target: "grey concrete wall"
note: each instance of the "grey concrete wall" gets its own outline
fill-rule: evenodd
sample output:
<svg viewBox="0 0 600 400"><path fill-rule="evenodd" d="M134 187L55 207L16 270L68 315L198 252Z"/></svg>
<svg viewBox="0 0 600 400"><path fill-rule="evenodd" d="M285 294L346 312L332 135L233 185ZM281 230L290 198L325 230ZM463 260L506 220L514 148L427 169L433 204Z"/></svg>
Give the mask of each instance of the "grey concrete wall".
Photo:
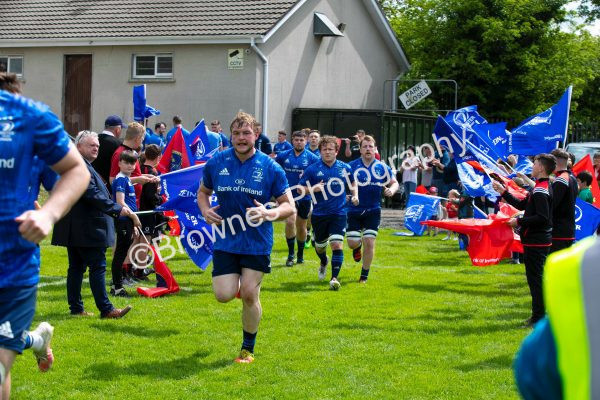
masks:
<svg viewBox="0 0 600 400"><path fill-rule="evenodd" d="M257 68L254 55L246 55L244 70L228 70L227 65L227 52L229 48L248 48L240 45L178 45L174 46L124 46L0 49L0 54L24 55L24 95L46 103L62 119L64 54L92 54L92 129L102 131L105 116L112 114L120 115L126 122L133 119L132 87L146 82L148 104L161 110L161 115L150 119L151 128L159 120L165 121L170 128L173 114L181 115L185 128L191 129L200 118L221 120L225 128L239 109L256 113L256 80ZM131 72L132 54L168 52L173 54L174 81L160 82L151 80L133 81Z"/></svg>
<svg viewBox="0 0 600 400"><path fill-rule="evenodd" d="M361 0L310 0L262 47L269 58L270 68L269 135L273 138L278 129L291 129L291 114L293 109L299 107L365 109L382 109L383 84L385 80L395 78L400 72L400 67L395 61L379 32L373 25L378 22L373 20ZM336 25L342 22L347 25L343 37L316 38L313 34L313 15L315 11L325 14Z"/></svg>

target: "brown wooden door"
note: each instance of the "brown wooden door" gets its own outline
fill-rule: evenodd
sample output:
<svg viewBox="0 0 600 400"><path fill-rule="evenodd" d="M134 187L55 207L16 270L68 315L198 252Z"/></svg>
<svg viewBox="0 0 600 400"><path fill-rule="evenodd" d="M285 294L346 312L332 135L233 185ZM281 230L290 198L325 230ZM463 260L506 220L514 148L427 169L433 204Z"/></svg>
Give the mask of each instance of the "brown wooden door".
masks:
<svg viewBox="0 0 600 400"><path fill-rule="evenodd" d="M89 130L91 127L91 96L92 74L92 55L65 55L64 84L64 107L63 122L66 130L71 136L75 137L78 132L82 130Z"/></svg>

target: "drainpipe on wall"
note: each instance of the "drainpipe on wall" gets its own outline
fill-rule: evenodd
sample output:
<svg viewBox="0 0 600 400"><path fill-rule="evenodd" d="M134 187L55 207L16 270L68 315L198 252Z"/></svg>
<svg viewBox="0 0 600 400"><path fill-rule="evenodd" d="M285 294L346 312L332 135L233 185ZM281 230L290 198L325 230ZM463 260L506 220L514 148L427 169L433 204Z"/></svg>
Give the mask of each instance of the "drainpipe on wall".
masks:
<svg viewBox="0 0 600 400"><path fill-rule="evenodd" d="M394 81L392 88L392 111L396 112L398 108L397 82L404 74L402 73L395 78L394 79L395 83Z"/></svg>
<svg viewBox="0 0 600 400"><path fill-rule="evenodd" d="M263 62L263 87L262 110L262 121L263 133L268 136L268 89L269 67L268 59L256 45L254 37L252 38L250 43L251 47L261 59Z"/></svg>

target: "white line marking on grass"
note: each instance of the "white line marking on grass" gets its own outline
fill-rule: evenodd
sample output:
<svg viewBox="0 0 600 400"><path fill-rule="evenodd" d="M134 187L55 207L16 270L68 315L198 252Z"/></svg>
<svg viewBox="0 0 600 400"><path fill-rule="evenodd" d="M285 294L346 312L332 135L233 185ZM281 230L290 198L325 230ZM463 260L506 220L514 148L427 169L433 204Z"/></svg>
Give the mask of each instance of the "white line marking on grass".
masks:
<svg viewBox="0 0 600 400"><path fill-rule="evenodd" d="M55 286L66 285L67 280L63 278L59 281L49 282L43 282L38 284L37 287L40 288L46 287L49 286ZM90 279L86 278L82 281L86 283L90 281L88 280Z"/></svg>

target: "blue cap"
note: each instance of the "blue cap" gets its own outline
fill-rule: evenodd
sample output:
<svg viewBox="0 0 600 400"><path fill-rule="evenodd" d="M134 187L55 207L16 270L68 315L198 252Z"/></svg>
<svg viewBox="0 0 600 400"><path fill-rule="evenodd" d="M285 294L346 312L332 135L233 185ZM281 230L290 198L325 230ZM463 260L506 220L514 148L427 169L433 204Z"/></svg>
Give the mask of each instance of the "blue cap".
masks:
<svg viewBox="0 0 600 400"><path fill-rule="evenodd" d="M112 116L108 116L105 121L105 127L109 127L124 126L122 119L117 115L110 115Z"/></svg>

